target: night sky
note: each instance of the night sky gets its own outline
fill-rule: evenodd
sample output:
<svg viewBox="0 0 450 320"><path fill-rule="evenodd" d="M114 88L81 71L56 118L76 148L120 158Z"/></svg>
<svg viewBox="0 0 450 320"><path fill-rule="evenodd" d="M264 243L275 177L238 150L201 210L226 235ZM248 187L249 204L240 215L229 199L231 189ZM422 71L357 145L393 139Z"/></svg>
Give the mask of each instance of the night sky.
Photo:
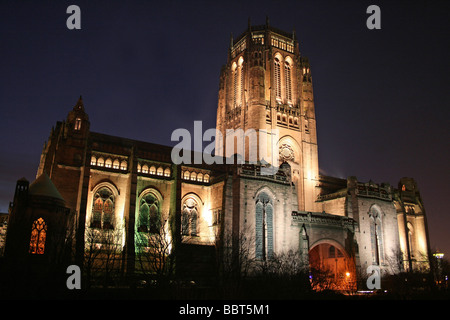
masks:
<svg viewBox="0 0 450 320"><path fill-rule="evenodd" d="M416 178L426 208L432 249L440 249L450 258L450 213L446 204L450 193L449 157L450 81L450 1L442 1L220 1L1 1L0 6L0 212L7 212L18 179L24 177L34 181L43 145L57 121L64 120L81 94L90 119L92 131L171 146L171 132L178 128L192 129L194 120L203 120L203 130L215 127L220 67L226 62L231 33L236 37L246 30L249 17L253 26L265 24L267 15L274 27L291 32L294 28L300 44L301 54L309 58L312 70L316 112L321 173L342 178L355 175L359 181L387 182L396 187L401 176ZM377 3L381 10L381 30L370 30L366 28L367 6ZM69 30L66 26L67 6L77 4L81 10L81 30Z"/></svg>

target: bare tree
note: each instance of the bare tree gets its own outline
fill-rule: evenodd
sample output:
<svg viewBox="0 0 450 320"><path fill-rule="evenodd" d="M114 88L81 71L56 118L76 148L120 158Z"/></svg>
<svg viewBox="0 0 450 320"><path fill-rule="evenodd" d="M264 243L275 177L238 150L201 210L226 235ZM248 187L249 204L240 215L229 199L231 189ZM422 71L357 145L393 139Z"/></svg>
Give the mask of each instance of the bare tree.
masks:
<svg viewBox="0 0 450 320"><path fill-rule="evenodd" d="M105 287L109 285L114 284L119 281L123 249L122 243L123 231L122 225L118 225L113 229L103 229L87 228L85 235L85 250L83 267L87 282L87 289L92 285L90 284L99 282Z"/></svg>
<svg viewBox="0 0 450 320"><path fill-rule="evenodd" d="M136 269L146 278L155 278L160 282L166 280L172 276L174 272L174 260L172 254L172 249L173 241L169 229L169 224L166 219L155 232L148 231L136 233L136 240L137 254L136 256L139 267Z"/></svg>

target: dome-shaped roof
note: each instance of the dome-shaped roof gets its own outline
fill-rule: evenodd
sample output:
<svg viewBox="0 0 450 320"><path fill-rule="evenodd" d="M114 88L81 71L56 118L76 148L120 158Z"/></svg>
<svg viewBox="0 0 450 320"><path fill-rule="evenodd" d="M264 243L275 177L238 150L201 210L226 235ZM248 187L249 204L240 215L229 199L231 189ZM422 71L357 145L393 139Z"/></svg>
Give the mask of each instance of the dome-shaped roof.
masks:
<svg viewBox="0 0 450 320"><path fill-rule="evenodd" d="M61 195L47 174L45 172L39 176L34 182L30 184L29 189L29 194L34 195L49 197L57 199L64 201L63 197Z"/></svg>

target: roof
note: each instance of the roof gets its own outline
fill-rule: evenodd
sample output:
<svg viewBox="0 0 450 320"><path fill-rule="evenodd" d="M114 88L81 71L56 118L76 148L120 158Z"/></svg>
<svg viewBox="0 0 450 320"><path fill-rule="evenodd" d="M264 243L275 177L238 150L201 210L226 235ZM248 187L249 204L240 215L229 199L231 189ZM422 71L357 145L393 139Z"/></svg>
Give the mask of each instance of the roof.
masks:
<svg viewBox="0 0 450 320"><path fill-rule="evenodd" d="M39 176L34 182L30 184L29 189L29 194L34 195L49 197L57 199L64 201L63 197L61 195L47 174L45 172Z"/></svg>

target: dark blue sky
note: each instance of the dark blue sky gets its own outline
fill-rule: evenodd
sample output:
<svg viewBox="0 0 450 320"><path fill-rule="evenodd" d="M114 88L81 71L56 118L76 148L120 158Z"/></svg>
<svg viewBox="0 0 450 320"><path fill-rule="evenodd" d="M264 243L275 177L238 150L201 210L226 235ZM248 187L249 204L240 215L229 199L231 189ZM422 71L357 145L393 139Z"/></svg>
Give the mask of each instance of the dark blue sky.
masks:
<svg viewBox="0 0 450 320"><path fill-rule="evenodd" d="M6 212L13 195L16 180L23 176L32 181L35 177L43 144L56 122L65 118L81 94L91 121L91 130L112 135L169 145L172 131L177 128L193 128L193 120L203 120L204 129L215 127L219 70L226 61L231 32L236 37L246 29L249 16L253 25L264 24L268 14L271 25L287 31L296 30L302 54L309 57L312 68L319 143L319 162L322 173L343 178L354 174L360 181L388 182L396 187L400 177L415 177L427 209L431 245L450 256L449 226L450 220L446 199L450 193L449 157L450 81L450 6L448 1L211 1L186 1L1 1L0 6L0 191L0 212ZM366 9L372 3L381 7L381 30L367 30L366 25ZM81 8L81 30L68 30L66 8L74 3Z"/></svg>

